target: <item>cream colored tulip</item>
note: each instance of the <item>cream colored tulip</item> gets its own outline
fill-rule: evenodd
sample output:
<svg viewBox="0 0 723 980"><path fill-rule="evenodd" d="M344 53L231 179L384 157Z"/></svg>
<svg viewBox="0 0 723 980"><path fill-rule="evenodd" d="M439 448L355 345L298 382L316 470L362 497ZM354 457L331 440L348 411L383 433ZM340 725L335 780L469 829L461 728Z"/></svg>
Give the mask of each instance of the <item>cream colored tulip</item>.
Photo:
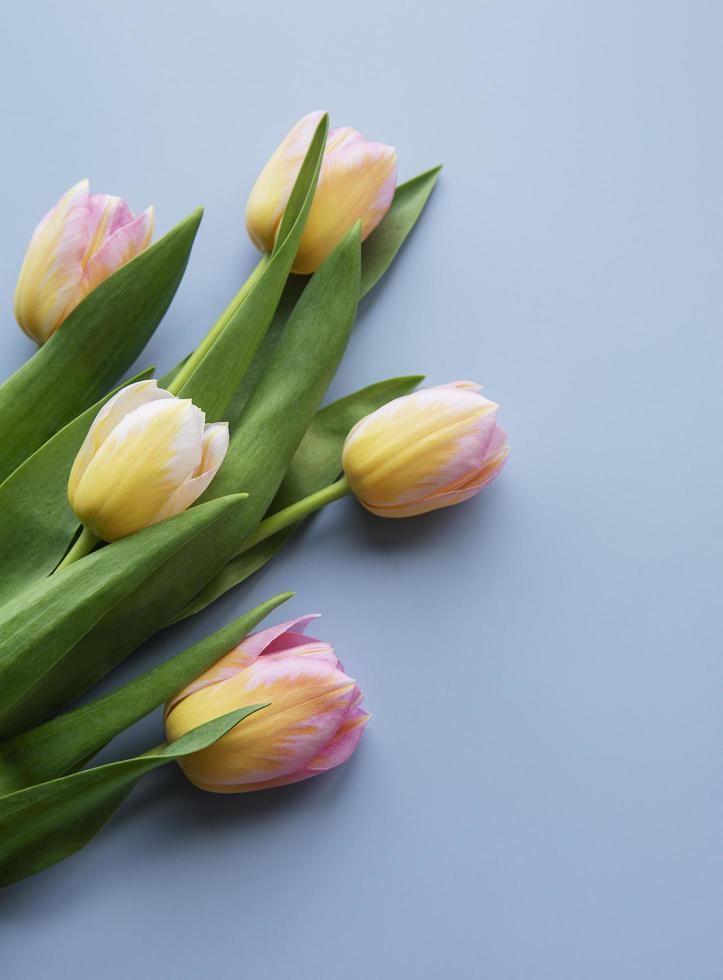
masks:
<svg viewBox="0 0 723 980"><path fill-rule="evenodd" d="M390 207L395 191L397 174L396 153L393 147L364 139L359 132L349 127L331 130L328 136L317 188L292 271L307 274L314 272L357 221L362 221L362 241L376 228ZM257 179L248 201L246 212L247 229L253 242L261 251L270 252L273 248L280 223L294 184L315 131L324 113L316 110L308 114L295 125L273 154Z"/></svg>
<svg viewBox="0 0 723 980"><path fill-rule="evenodd" d="M352 491L366 508L378 516L395 518L413 516L461 502L477 494L501 472L509 453L506 434L496 423L498 406L481 395L479 386L467 380L417 391L391 401L363 419L352 428L343 447L342 462L346 478Z"/></svg>
<svg viewBox="0 0 723 980"><path fill-rule="evenodd" d="M17 283L15 297L15 316L23 331L39 344L44 344L75 308L93 289L146 248L151 240L155 214L152 207L135 217L124 199L104 194L91 194L89 183L86 178L71 188L38 224L27 249Z"/></svg>
<svg viewBox="0 0 723 980"><path fill-rule="evenodd" d="M68 485L68 499L78 518L93 535L107 541L112 541L184 511L204 492L220 467L228 448L228 426L225 422L205 424L205 414L188 399L179 399L150 380L129 385L109 400L94 421L72 467Z"/></svg>

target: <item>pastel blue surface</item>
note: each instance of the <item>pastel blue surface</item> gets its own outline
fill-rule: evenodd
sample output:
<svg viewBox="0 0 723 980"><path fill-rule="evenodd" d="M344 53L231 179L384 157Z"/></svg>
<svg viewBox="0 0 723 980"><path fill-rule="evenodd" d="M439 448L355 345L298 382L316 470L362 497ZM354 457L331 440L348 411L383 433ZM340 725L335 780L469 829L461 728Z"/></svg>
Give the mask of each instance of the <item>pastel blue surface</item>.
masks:
<svg viewBox="0 0 723 980"><path fill-rule="evenodd" d="M514 450L505 476L471 504L412 521L383 523L348 501L332 506L251 584L142 651L112 683L166 656L278 590L298 590L278 619L321 610L319 629L363 687L374 718L353 762L321 779L265 794L228 798L198 793L172 766L147 779L101 836L77 857L4 893L0 900L3 975L9 978L250 977L335 979L460 977L502 980L719 980L723 966L721 569L723 535L721 466L723 167L720 107L722 7L711 0L570 2L236 4L229 1L5 5L0 14L0 100L4 138L0 249L4 373L21 364L33 348L12 322L11 295L25 243L36 220L71 183L88 174L95 189L123 194L138 209L155 202L161 232L201 202L208 208L186 280L142 362L169 368L200 339L255 260L242 226L245 198L260 166L293 120L314 107L397 147L403 179L441 161L446 166L428 211L384 284L366 301L332 396L398 373L424 371L433 383L471 376L498 402ZM161 738L157 715L117 742L113 754L145 748Z"/></svg>

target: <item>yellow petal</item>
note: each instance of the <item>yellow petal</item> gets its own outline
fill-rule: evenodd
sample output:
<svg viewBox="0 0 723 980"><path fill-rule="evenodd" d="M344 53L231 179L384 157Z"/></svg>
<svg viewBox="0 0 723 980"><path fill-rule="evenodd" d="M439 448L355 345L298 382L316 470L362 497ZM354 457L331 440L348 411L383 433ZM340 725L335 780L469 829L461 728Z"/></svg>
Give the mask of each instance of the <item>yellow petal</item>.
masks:
<svg viewBox="0 0 723 980"><path fill-rule="evenodd" d="M89 530L105 540L114 540L162 520L168 500L189 475L195 472L201 462L204 424L204 414L189 401L172 398L154 400L137 408L125 416L104 439L74 486L70 501L78 517Z"/></svg>
<svg viewBox="0 0 723 980"><path fill-rule="evenodd" d="M23 261L15 292L15 316L22 329L39 344L45 343L63 320L68 303L75 292L83 272L83 257L87 247L89 224L89 183L86 178L70 189L41 221L35 230Z"/></svg>

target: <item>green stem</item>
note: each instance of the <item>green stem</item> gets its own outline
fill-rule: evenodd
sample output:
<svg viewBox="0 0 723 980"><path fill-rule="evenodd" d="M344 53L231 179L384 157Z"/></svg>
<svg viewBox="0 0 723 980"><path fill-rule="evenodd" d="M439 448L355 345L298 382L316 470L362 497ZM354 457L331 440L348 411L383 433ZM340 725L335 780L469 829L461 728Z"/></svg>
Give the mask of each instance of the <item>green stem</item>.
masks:
<svg viewBox="0 0 723 980"><path fill-rule="evenodd" d="M203 358L218 338L263 273L270 258L264 254L251 274L200 344L181 367L169 385L167 390L176 396L189 379Z"/></svg>
<svg viewBox="0 0 723 980"><path fill-rule="evenodd" d="M351 493L351 489L344 476L334 483L315 493L310 495L270 516L261 522L254 533L244 541L243 545L236 554L240 555L288 526L296 523L320 508Z"/></svg>
<svg viewBox="0 0 723 980"><path fill-rule="evenodd" d="M66 555L56 568L53 574L59 571L85 556L93 549L100 539L95 536L87 528L83 526L81 533Z"/></svg>

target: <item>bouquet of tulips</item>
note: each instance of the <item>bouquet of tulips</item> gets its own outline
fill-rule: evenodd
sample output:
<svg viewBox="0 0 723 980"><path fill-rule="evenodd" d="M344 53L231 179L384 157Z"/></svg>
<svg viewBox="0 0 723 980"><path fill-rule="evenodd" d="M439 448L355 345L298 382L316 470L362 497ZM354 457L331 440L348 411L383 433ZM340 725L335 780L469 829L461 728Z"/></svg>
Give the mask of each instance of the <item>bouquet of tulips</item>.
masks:
<svg viewBox="0 0 723 980"><path fill-rule="evenodd" d="M40 349L0 387L0 882L6 884L43 869L80 849L101 829L143 775L175 758L193 784L213 792L248 792L308 778L342 763L353 753L368 719L357 683L345 673L330 646L305 634L312 615L252 632L290 593L275 596L179 654L99 698L75 702L150 636L204 608L271 560L306 516L349 493L372 513L391 519L416 515L473 497L500 472L509 450L493 404L469 381L418 390L418 375L378 381L321 408L325 392L344 353L359 302L385 274L427 204L439 167L397 186L396 152L347 127L329 131L327 114L314 111L295 125L261 171L247 203L246 228L263 255L215 324L187 358L156 380L151 368L111 389L130 368L161 321L184 274L202 214L197 210L153 244L153 209L135 217L123 199L91 192L87 180L71 188L38 224L27 249L15 295L15 318ZM92 758L118 734L164 703L165 741L134 758L93 766Z"/></svg>

